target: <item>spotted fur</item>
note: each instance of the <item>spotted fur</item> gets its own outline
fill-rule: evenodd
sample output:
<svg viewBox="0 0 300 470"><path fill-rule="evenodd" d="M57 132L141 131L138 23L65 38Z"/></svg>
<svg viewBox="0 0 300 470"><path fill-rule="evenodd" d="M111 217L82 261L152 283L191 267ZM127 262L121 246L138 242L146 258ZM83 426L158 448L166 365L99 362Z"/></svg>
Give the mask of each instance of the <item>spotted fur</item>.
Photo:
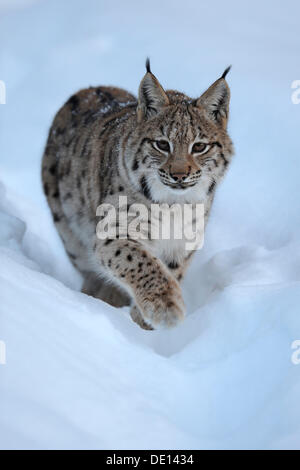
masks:
<svg viewBox="0 0 300 470"><path fill-rule="evenodd" d="M123 89L111 87L94 87L80 91L71 97L59 111L51 127L43 159L42 174L44 189L52 214L54 222L72 262L81 272L84 278L83 291L116 306L131 305L131 317L142 327L147 329L169 327L177 324L184 316L184 305L179 284L194 253L186 251L184 240L154 240L149 237L143 240L116 238L101 241L96 235L97 218L96 211L99 204L108 203L117 206L119 196L127 196L129 215L131 203L141 203L150 209L151 203L204 203L207 221L216 189L229 165L233 152L232 143L226 129L229 109L229 89L224 74L199 99L193 99L178 91L165 91L151 71L147 61L147 71L140 86L138 99Z"/></svg>

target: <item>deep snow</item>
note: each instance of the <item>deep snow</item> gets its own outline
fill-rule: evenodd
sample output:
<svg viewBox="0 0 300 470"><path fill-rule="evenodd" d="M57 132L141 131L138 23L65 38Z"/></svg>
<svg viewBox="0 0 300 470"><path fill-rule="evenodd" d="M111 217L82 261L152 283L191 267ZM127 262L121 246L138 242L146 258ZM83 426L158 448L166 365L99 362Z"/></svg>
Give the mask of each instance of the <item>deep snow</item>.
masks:
<svg viewBox="0 0 300 470"><path fill-rule="evenodd" d="M0 1L0 80L5 80L8 104L0 105L0 297L0 339L6 343L7 363L0 366L0 448L300 448L300 366L292 363L292 343L300 337L300 256L299 131L300 105L292 104L292 81L299 79L299 5L298 1L228 2L168 1L162 2L67 0L21 1ZM236 156L227 176L218 192L202 251L198 252L184 283L184 294L189 315L181 326L171 331L144 332L129 320L127 310L118 310L80 293L80 278L67 259L55 230L41 189L40 162L49 125L57 109L77 89L94 84L115 84L135 92L143 73L146 54L152 58L152 69L165 87L179 89L197 97L231 62L234 66L228 78L232 93L230 131L236 147Z"/></svg>

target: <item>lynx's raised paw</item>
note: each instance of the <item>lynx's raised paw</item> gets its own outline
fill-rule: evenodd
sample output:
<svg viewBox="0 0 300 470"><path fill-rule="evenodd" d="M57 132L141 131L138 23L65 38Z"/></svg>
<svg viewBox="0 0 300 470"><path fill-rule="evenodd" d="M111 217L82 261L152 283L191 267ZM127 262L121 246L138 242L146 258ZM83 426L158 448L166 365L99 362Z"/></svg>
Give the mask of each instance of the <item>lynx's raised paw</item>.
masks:
<svg viewBox="0 0 300 470"><path fill-rule="evenodd" d="M134 305L131 309L130 313L132 320L140 326L140 328L144 329L145 330L152 330L154 329L152 326L145 322L138 308Z"/></svg>
<svg viewBox="0 0 300 470"><path fill-rule="evenodd" d="M148 291L145 296L141 300L137 302L140 313L143 320L147 326L150 326L154 329L162 329L176 327L180 322L184 320L185 312L185 308L179 284L174 280L171 281L167 282L162 291L158 291L154 292Z"/></svg>

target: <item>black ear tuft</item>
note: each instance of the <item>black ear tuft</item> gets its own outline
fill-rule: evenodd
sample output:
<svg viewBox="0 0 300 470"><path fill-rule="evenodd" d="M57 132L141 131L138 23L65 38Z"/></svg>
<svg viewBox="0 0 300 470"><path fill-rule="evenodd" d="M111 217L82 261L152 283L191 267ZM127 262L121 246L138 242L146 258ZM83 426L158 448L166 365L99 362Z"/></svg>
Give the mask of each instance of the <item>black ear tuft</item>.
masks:
<svg viewBox="0 0 300 470"><path fill-rule="evenodd" d="M146 67L147 73L152 73L151 71L150 64L150 60L148 57L146 60Z"/></svg>
<svg viewBox="0 0 300 470"><path fill-rule="evenodd" d="M221 77L223 79L225 79L229 71L230 71L232 67L230 64L230 66L226 68L226 69Z"/></svg>
<svg viewBox="0 0 300 470"><path fill-rule="evenodd" d="M229 111L230 90L226 81L225 78L230 68L225 70L225 71L222 77L215 81L196 101L196 106L198 106L205 110L210 118L216 123L220 124L224 129L226 129Z"/></svg>
<svg viewBox="0 0 300 470"><path fill-rule="evenodd" d="M137 112L139 121L144 117L150 117L156 114L161 111L164 107L169 105L169 101L168 97L166 93L155 76L152 74L150 66L150 61L147 57L146 64L146 69L147 71L140 84L139 91Z"/></svg>

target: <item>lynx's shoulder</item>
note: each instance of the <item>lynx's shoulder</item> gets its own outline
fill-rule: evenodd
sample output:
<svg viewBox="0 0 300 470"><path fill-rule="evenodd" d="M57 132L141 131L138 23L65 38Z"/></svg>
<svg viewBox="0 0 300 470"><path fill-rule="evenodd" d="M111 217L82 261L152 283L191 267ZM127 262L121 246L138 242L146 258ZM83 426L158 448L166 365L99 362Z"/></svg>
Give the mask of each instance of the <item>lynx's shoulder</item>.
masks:
<svg viewBox="0 0 300 470"><path fill-rule="evenodd" d="M128 106L136 106L137 102L136 97L125 90L115 87L110 87L100 86L98 87L92 87L82 90L71 96L59 111L56 116L53 123L52 128L61 133L63 133L64 129L72 124L74 127L77 124L82 124L87 125L92 122L97 118L107 116L118 111Z"/></svg>

